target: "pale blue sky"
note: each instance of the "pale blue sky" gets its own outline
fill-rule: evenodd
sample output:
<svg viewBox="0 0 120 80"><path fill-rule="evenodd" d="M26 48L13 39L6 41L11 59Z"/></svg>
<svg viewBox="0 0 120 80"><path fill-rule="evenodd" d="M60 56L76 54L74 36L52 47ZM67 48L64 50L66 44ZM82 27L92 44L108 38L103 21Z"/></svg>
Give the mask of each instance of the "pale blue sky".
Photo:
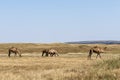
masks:
<svg viewBox="0 0 120 80"><path fill-rule="evenodd" d="M35 42L39 43L54 42L65 42L72 41L101 40L120 40L120 0L1 0L0 3L0 43L5 42Z"/></svg>

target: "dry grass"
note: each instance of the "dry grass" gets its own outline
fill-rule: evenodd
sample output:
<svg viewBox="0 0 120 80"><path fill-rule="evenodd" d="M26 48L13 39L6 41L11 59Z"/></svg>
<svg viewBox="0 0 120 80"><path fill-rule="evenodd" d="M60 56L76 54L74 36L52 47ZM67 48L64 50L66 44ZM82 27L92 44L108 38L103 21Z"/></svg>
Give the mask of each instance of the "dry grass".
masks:
<svg viewBox="0 0 120 80"><path fill-rule="evenodd" d="M119 53L120 51L119 52L120 45L100 45L98 46L103 47L107 46L108 47L107 50L108 54L102 54L102 59L95 59L95 53L92 57L92 60L87 60L88 50L95 45L87 44L86 45L80 44L57 44L34 44L30 43L28 44L0 44L0 52L1 50L0 59L0 80L119 80L120 78L120 62L119 64L120 58L120 54L113 54L115 53ZM61 53L59 57L41 57L41 50L45 48L53 48L57 49ZM15 46L21 49L23 53L23 57L13 57L13 56L10 58L7 57L7 49L12 46ZM62 54L62 53L66 53L67 54ZM4 54L4 56L1 55ZM27 52L27 56L26 54ZM34 57L33 55L34 53Z"/></svg>
<svg viewBox="0 0 120 80"><path fill-rule="evenodd" d="M103 59L95 59L94 54L93 58L92 56L93 60L87 60L86 56L88 55L86 54L78 54L80 55L74 54L75 55L67 54L63 54L59 57L39 57L41 56L35 57L20 57L22 58L16 57L10 57L12 58L5 57L1 57L0 60L0 80L118 80L116 79L120 78L120 67L117 60L120 55L116 54L115 55L111 54L102 55L103 57ZM111 63L111 59L115 59L114 64L116 64L117 67L113 67L107 68L109 67ZM113 79L109 79L109 77L111 78ZM115 63L116 60L117 63Z"/></svg>

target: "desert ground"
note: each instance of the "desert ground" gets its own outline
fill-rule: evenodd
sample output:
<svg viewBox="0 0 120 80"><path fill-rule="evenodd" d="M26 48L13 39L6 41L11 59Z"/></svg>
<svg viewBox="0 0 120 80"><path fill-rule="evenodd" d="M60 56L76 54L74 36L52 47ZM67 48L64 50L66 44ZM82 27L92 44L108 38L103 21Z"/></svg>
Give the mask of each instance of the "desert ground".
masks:
<svg viewBox="0 0 120 80"><path fill-rule="evenodd" d="M116 44L111 45L99 44L73 44L55 43L51 44L27 43L3 43L5 44L0 44L0 80L120 80L120 45ZM101 59L99 58L96 59L96 54L93 54L91 60L88 60L87 58L89 51L89 49L96 45L102 47L107 47L105 53L101 53L102 58ZM43 49L48 49L51 48L55 49L59 52L59 56L49 57L43 57L42 58L41 53ZM16 47L20 49L22 54L22 57L16 56L18 57L14 57L14 54L11 55L11 57L8 57L8 49L12 46Z"/></svg>

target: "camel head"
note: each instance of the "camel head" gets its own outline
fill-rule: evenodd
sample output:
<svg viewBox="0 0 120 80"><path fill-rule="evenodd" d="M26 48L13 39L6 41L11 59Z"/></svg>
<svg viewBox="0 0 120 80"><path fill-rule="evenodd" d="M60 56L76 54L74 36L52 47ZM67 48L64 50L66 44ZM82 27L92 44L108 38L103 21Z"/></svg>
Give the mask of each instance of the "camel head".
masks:
<svg viewBox="0 0 120 80"><path fill-rule="evenodd" d="M106 51L107 47L105 47L101 49L101 53L106 53Z"/></svg>

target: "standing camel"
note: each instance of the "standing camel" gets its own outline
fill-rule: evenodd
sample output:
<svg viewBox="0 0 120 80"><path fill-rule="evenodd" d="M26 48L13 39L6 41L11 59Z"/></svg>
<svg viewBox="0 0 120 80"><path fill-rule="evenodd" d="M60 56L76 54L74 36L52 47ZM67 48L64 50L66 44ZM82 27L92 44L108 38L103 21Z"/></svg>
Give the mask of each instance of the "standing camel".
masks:
<svg viewBox="0 0 120 80"><path fill-rule="evenodd" d="M58 53L58 51L53 49L51 49L50 48L49 53L51 57L55 56L59 56Z"/></svg>
<svg viewBox="0 0 120 80"><path fill-rule="evenodd" d="M11 47L8 51L9 52L8 55L10 58L11 53L14 53L16 57L17 53L21 58L21 55L20 50L15 47Z"/></svg>
<svg viewBox="0 0 120 80"><path fill-rule="evenodd" d="M89 50L88 60L89 59L91 59L92 54L95 53L97 54L96 58L99 56L101 59L101 55L100 54L105 52L105 51L107 47L104 47L103 49L97 46L94 47Z"/></svg>
<svg viewBox="0 0 120 80"><path fill-rule="evenodd" d="M45 56L49 56L49 54L52 58L55 54L55 56L59 56L58 53L58 51L53 49L45 49L42 51L42 55L43 57L45 53Z"/></svg>
<svg viewBox="0 0 120 80"><path fill-rule="evenodd" d="M46 57L47 56L49 55L49 49L44 49L42 52L42 56L44 56L44 53Z"/></svg>

